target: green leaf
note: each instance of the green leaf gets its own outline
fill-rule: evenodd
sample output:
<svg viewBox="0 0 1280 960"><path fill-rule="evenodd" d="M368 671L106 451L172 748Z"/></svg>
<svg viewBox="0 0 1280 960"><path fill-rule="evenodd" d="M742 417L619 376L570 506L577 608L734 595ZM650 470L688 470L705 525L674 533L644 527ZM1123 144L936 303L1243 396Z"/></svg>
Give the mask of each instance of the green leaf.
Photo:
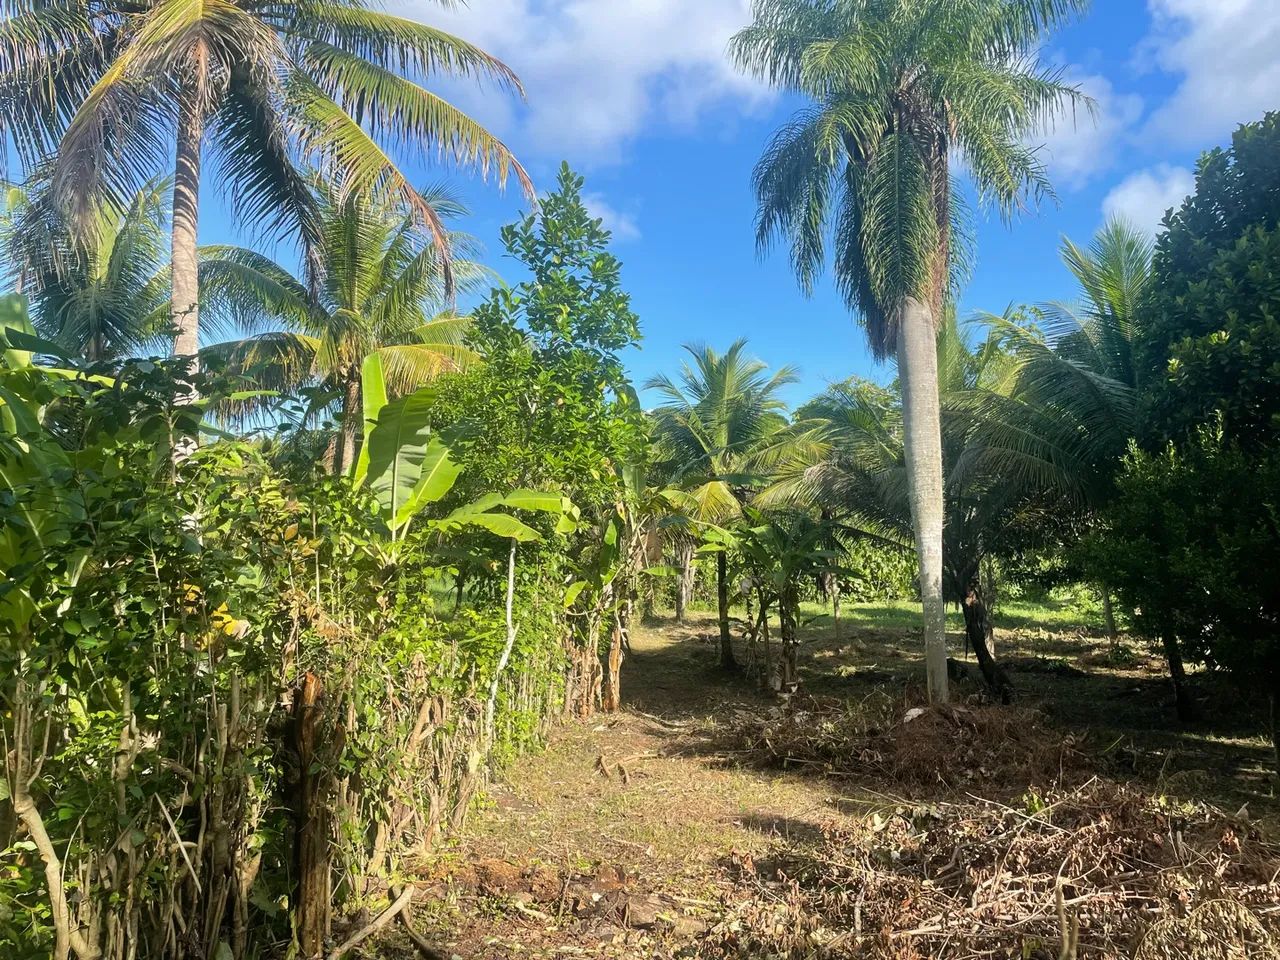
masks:
<svg viewBox="0 0 1280 960"><path fill-rule="evenodd" d="M434 395L431 391L421 390L384 406L368 439L369 461L366 481L377 498L383 513L395 530L401 527L428 503L437 501L451 489L461 470L448 459L448 450L439 440L431 436L430 413Z"/></svg>
<svg viewBox="0 0 1280 960"><path fill-rule="evenodd" d="M572 607L580 595L589 585L587 581L579 580L570 585L566 591L564 599L564 609L568 610Z"/></svg>
<svg viewBox="0 0 1280 960"><path fill-rule="evenodd" d="M402 504L391 519L393 528L398 529L406 525L427 505L438 501L446 495L453 486L462 469L450 459L448 448L437 438L432 438L423 454L417 480Z"/></svg>
<svg viewBox="0 0 1280 960"><path fill-rule="evenodd" d="M352 479L358 486L364 481L369 469L370 455L370 444L368 440L376 426L379 417L388 402L385 372L381 355L375 352L366 357L361 370L361 387L363 403L363 434L367 441L362 446L356 462L353 468Z"/></svg>
<svg viewBox="0 0 1280 960"><path fill-rule="evenodd" d="M4 366L14 370L30 367L32 351L19 347L14 341L23 336L34 338L35 332L29 317L27 297L17 294L11 294L0 297L0 356Z"/></svg>
<svg viewBox="0 0 1280 960"><path fill-rule="evenodd" d="M658 565L645 568L640 572L644 575L657 578L670 578L679 576L681 571L674 567L669 565Z"/></svg>
<svg viewBox="0 0 1280 960"><path fill-rule="evenodd" d="M552 513L571 513L574 508L572 502L562 495L558 493L530 490L517 490L501 497L500 503L510 508L531 510Z"/></svg>
<svg viewBox="0 0 1280 960"><path fill-rule="evenodd" d="M522 542L532 542L540 540L541 536L537 531L510 515L483 511L476 512L470 507L463 507L455 511L441 522L443 526L464 525L476 526L502 537Z"/></svg>

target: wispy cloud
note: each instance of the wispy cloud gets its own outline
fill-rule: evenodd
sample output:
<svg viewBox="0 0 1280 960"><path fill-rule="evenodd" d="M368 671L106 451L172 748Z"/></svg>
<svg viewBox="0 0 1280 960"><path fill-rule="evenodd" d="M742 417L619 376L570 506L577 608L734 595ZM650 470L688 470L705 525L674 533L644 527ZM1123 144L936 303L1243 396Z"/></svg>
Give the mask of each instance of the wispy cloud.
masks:
<svg viewBox="0 0 1280 960"><path fill-rule="evenodd" d="M1061 113L1046 131L1031 141L1040 147L1052 181L1060 188L1074 190L1083 187L1114 164L1132 127L1142 116L1143 102L1140 96L1119 92L1107 77L1073 66L1066 69L1066 81L1075 85L1094 102L1094 111L1081 107Z"/></svg>
<svg viewBox="0 0 1280 960"><path fill-rule="evenodd" d="M641 239L641 232L636 219L633 215L619 211L600 193L588 193L583 196L583 202L592 216L601 220L603 227L611 232L615 241L623 242Z"/></svg>

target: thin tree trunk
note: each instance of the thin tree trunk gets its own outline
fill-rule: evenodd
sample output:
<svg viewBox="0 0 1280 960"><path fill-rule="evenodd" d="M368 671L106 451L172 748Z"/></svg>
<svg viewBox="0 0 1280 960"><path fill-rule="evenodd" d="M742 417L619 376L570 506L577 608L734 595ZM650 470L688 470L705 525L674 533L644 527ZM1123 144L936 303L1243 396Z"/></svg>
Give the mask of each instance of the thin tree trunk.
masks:
<svg viewBox="0 0 1280 960"><path fill-rule="evenodd" d="M772 661L769 616L770 605L767 593L762 589L758 589L758 595L759 609L756 628L756 636L763 646L763 670L761 676L761 690L773 690L773 665Z"/></svg>
<svg viewBox="0 0 1280 960"><path fill-rule="evenodd" d="M682 544L679 549L680 572L675 601L676 606L675 615L677 622L683 623L686 615L686 608L692 597L695 576L694 553L692 544Z"/></svg>
<svg viewBox="0 0 1280 960"><path fill-rule="evenodd" d="M717 558L717 580L718 612L720 639L720 666L726 670L736 669L736 662L733 651L729 619L729 611L727 555L723 550L716 554Z"/></svg>
<svg viewBox="0 0 1280 960"><path fill-rule="evenodd" d="M784 587L778 598L782 652L782 673L780 687L780 692L785 695L794 692L798 684L798 675L797 656L799 643L798 639L797 606L798 600L793 587Z"/></svg>
<svg viewBox="0 0 1280 960"><path fill-rule="evenodd" d="M841 606L841 591L839 578L833 576L831 587L831 594L833 613L834 632L837 642L841 640L841 628L840 624Z"/></svg>
<svg viewBox="0 0 1280 960"><path fill-rule="evenodd" d="M460 566L456 577L455 586L455 602L453 612L458 613L462 605L464 598L465 584L466 576L464 567Z"/></svg>
<svg viewBox="0 0 1280 960"><path fill-rule="evenodd" d="M910 490L911 511L919 561L927 677L930 701L939 704L948 702L945 608L942 591L944 501L936 333L931 308L914 298L907 298L899 309L898 350L899 377L902 391L905 451Z"/></svg>
<svg viewBox="0 0 1280 960"><path fill-rule="evenodd" d="M615 615L615 623L612 633L608 657L603 700L602 707L604 713L615 713L621 708L620 672L623 659L623 628L619 619Z"/></svg>
<svg viewBox="0 0 1280 960"><path fill-rule="evenodd" d="M517 551L518 541L513 539L510 544L505 606L506 640L500 659L491 681L485 716L485 732L490 744L495 740L495 713L501 678L513 651L517 635L517 627L514 621L514 601Z"/></svg>
<svg viewBox="0 0 1280 960"><path fill-rule="evenodd" d="M1104 620L1112 651L1116 649L1118 642L1118 631L1115 618L1112 597L1108 586L1103 584L1101 588L1103 605Z"/></svg>
<svg viewBox="0 0 1280 960"><path fill-rule="evenodd" d="M331 898L329 860L328 809L323 788L324 772L314 770L322 745L320 741L320 722L323 710L320 700L322 689L320 679L309 671L295 695L294 718L295 749L298 765L298 782L294 813L296 825L295 850L297 875L296 926L300 955L307 960L322 957L325 938L329 935Z"/></svg>
<svg viewBox="0 0 1280 960"><path fill-rule="evenodd" d="M348 373L344 387L340 452L336 466L336 475L345 475L356 462L360 428L362 423L361 410L361 385L358 375L354 370Z"/></svg>
<svg viewBox="0 0 1280 960"><path fill-rule="evenodd" d="M985 680L991 690L1006 704L1011 702L1013 694L1012 684L1003 668L996 662L992 653L994 632L979 580L975 577L968 590L963 605L967 639L974 650Z"/></svg>
<svg viewBox="0 0 1280 960"><path fill-rule="evenodd" d="M1174 694L1176 715L1181 722L1190 722L1198 719L1199 712L1187 688L1185 668L1176 638L1166 630L1161 637L1162 646L1168 663Z"/></svg>
<svg viewBox="0 0 1280 960"><path fill-rule="evenodd" d="M203 118L197 105L185 98L178 117L172 209L171 290L171 322L174 332L173 352L175 356L190 358L190 368L193 373L198 367L197 355L199 348L199 278L198 243L199 204Z"/></svg>

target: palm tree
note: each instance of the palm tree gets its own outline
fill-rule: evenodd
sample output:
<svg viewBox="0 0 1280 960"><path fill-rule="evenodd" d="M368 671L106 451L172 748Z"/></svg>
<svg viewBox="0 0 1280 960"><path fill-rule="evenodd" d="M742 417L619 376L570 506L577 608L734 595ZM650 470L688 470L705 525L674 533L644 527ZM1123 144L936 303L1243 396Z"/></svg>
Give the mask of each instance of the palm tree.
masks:
<svg viewBox="0 0 1280 960"><path fill-rule="evenodd" d="M288 393L310 384L337 404L341 425L340 445L335 438L333 464L342 473L355 463L361 427L362 394L366 372L378 380L367 386L394 397L406 394L439 375L461 369L477 359L463 342L470 321L463 317L436 313L448 299L434 232L425 231L413 213L362 194L343 196L321 185L318 194L320 285L317 291L262 254L236 247L213 247L203 250L201 279L206 307L217 327L242 332L242 337L206 348L205 354L253 376L260 385ZM466 235L450 233L447 239L456 256L452 267L455 289L470 290L491 279L489 270L461 256L476 247ZM464 212L462 207L440 191L422 193L443 218Z"/></svg>
<svg viewBox="0 0 1280 960"><path fill-rule="evenodd" d="M1137 378L1133 338L1135 313L1151 288L1153 246L1145 234L1122 220L1112 220L1098 233L1086 250L1067 239L1062 242L1061 257L1079 285L1080 299L1074 303L1052 302L1036 308L1034 327L1010 323L1006 317L979 315L1002 332L1019 359L1019 383L1015 394L1024 406L1041 410L1048 419L1037 434L1054 438L1067 455L1062 461L1080 486L1078 492L1095 507L1109 494L1110 482L1135 431Z"/></svg>
<svg viewBox="0 0 1280 960"><path fill-rule="evenodd" d="M448 285L448 233L430 199L414 188L379 141L391 140L505 177L512 172L532 197L531 182L505 146L477 122L410 78L443 74L496 81L499 86L521 93L519 80L507 66L478 48L433 27L372 9L365 0L308 0L283 4L228 0L73 0L53 4L0 0L0 134L31 169L54 156L53 187L63 207L79 225L109 196L119 202L158 169L173 169L171 317L175 355L194 356L199 348L198 230L200 182L209 150L234 212L241 221L301 237L311 267L321 234L302 160L317 165L348 194L371 192L400 198L434 237Z"/></svg>
<svg viewBox="0 0 1280 960"><path fill-rule="evenodd" d="M980 196L1008 214L1051 191L1042 162L1026 140L1053 120L1063 105L1088 102L1055 71L1039 67L1036 55L1046 33L1089 5L1081 0L755 0L753 23L734 37L730 53L741 69L812 102L772 138L754 174L759 206L757 237L762 249L780 237L790 241L793 267L804 290L813 289L831 245L835 280L849 307L860 316L876 358L896 354L903 397L905 445L914 531L919 558L929 691L934 702L947 700L945 626L942 581L943 480L934 335L964 261L965 237L951 166L953 154L963 162Z"/></svg>
<svg viewBox="0 0 1280 960"><path fill-rule="evenodd" d="M967 342L952 316L937 333L944 513L941 588L944 601L959 605L965 613L966 633L991 687L1006 698L1011 692L1010 682L994 662L991 623L980 575L983 560L1014 540L1029 537L1029 528L1051 505L1001 458L989 457L981 412L988 409L988 397L1007 397L1017 384L1017 360L1004 347L1001 335L995 330L974 346ZM801 409L801 415L826 424L819 456L806 465L796 464L766 491L760 502L821 508L844 523L891 543L909 543L914 535L904 407L894 391L857 379L834 385Z"/></svg>
<svg viewBox="0 0 1280 960"><path fill-rule="evenodd" d="M1036 327L1012 323L1005 317L986 315L987 322L1001 331L1018 359L1018 384L1012 395L986 414L989 455L1003 460L1000 470L1038 472L1042 486L1056 488L1090 514L1099 510L1111 496L1116 471L1136 429L1138 387L1133 338L1135 313L1151 289L1153 246L1146 234L1122 220L1111 220L1085 249L1066 239L1062 243L1061 257L1077 282L1081 295L1075 303L1048 303L1038 307ZM1108 588L1101 585L1109 634L1117 637Z"/></svg>
<svg viewBox="0 0 1280 960"><path fill-rule="evenodd" d="M30 298L34 326L38 333L70 354L96 364L133 355L156 343L167 325L168 279L164 225L167 219L168 183L161 180L146 184L123 209L104 201L81 230L72 233L45 188L12 193L2 239L9 280Z"/></svg>
<svg viewBox="0 0 1280 960"><path fill-rule="evenodd" d="M685 512L695 523L727 524L739 519L751 489L761 486L767 473L796 455L806 435L803 428L791 423L778 391L797 380L796 370L787 366L770 375L765 364L745 356L746 340L737 340L723 355L706 346L685 345L694 364L685 363L677 381L663 374L649 380L645 388L657 390L666 401L653 412L660 470L666 482L686 491ZM717 584L721 666L728 670L736 667L730 632L727 557L723 549L717 553Z"/></svg>

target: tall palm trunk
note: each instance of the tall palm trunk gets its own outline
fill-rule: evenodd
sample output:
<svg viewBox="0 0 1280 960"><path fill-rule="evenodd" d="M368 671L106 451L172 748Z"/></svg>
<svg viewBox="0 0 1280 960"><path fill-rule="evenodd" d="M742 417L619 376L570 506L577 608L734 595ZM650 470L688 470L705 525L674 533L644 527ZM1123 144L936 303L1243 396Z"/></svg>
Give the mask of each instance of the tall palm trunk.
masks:
<svg viewBox="0 0 1280 960"><path fill-rule="evenodd" d="M348 374L344 388L342 416L342 436L341 447L337 461L335 473L340 476L345 474L355 464L359 439L359 429L362 422L361 409L361 384L357 373L353 370Z"/></svg>
<svg viewBox="0 0 1280 960"><path fill-rule="evenodd" d="M898 362L903 404L904 440L912 517L919 560L928 689L931 703L947 703L948 699L945 611L942 589L943 564L942 545L944 509L942 460L936 336L933 312L927 304L909 296L900 306L898 317Z"/></svg>
<svg viewBox="0 0 1280 960"><path fill-rule="evenodd" d="M172 207L171 296L171 322L175 332L173 348L175 356L190 358L190 369L194 372L197 366L196 355L199 349L199 308L198 229L203 119L200 109L195 103L185 102L179 110Z"/></svg>
<svg viewBox="0 0 1280 960"><path fill-rule="evenodd" d="M729 611L727 555L723 550L717 553L717 591L720 640L720 664L723 669L732 670L736 668L736 662L733 651L729 621Z"/></svg>

